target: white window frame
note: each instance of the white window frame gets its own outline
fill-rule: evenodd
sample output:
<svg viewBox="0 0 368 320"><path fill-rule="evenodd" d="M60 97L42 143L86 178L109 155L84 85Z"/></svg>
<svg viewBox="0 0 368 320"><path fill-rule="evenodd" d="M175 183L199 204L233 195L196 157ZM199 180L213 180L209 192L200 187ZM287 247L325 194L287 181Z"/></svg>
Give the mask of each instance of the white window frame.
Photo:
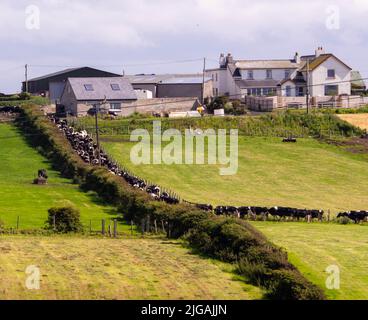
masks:
<svg viewBox="0 0 368 320"><path fill-rule="evenodd" d="M122 103L117 102L113 102L111 103L110 104L110 111L121 111L122 107ZM121 106L119 108L115 108L116 104L117 105Z"/></svg>

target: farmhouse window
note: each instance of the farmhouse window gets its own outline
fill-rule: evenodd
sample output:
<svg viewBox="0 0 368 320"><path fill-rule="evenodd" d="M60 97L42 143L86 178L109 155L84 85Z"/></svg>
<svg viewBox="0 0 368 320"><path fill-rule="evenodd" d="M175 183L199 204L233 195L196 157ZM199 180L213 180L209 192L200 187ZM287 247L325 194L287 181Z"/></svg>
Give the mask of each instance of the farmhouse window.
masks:
<svg viewBox="0 0 368 320"><path fill-rule="evenodd" d="M333 69L329 69L327 72L328 79L329 78L335 78L335 70Z"/></svg>
<svg viewBox="0 0 368 320"><path fill-rule="evenodd" d="M110 103L110 109L113 110L121 110L121 103Z"/></svg>
<svg viewBox="0 0 368 320"><path fill-rule="evenodd" d="M338 85L326 85L325 88L325 96L337 96L338 94Z"/></svg>
<svg viewBox="0 0 368 320"><path fill-rule="evenodd" d="M272 70L266 70L266 78L268 79L272 79Z"/></svg>
<svg viewBox="0 0 368 320"><path fill-rule="evenodd" d="M247 77L249 80L253 80L254 79L253 76L253 70L248 70Z"/></svg>
<svg viewBox="0 0 368 320"><path fill-rule="evenodd" d="M291 86L286 86L286 96L289 97L291 96Z"/></svg>

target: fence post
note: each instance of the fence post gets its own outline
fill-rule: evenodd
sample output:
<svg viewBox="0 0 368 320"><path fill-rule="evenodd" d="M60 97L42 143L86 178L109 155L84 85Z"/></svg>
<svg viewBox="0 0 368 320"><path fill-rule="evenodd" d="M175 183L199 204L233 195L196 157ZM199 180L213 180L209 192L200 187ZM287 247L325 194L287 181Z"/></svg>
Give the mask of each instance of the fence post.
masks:
<svg viewBox="0 0 368 320"><path fill-rule="evenodd" d="M133 236L133 220L131 220L131 236Z"/></svg>
<svg viewBox="0 0 368 320"><path fill-rule="evenodd" d="M114 238L117 238L117 219L114 219L114 227L113 231L114 235Z"/></svg>
<svg viewBox="0 0 368 320"><path fill-rule="evenodd" d="M146 230L149 234L151 232L150 223L150 216L148 216L146 222L147 222L146 226Z"/></svg>
<svg viewBox="0 0 368 320"><path fill-rule="evenodd" d="M157 222L155 218L154 223L155 231L156 235L158 233Z"/></svg>
<svg viewBox="0 0 368 320"><path fill-rule="evenodd" d="M54 215L53 218L53 230L56 231L56 215Z"/></svg>
<svg viewBox="0 0 368 320"><path fill-rule="evenodd" d="M21 217L17 216L17 231L19 228L20 218Z"/></svg>
<svg viewBox="0 0 368 320"><path fill-rule="evenodd" d="M328 209L328 222L330 222L330 209Z"/></svg>
<svg viewBox="0 0 368 320"><path fill-rule="evenodd" d="M102 219L102 234L104 237L105 233L105 221L106 220Z"/></svg>
<svg viewBox="0 0 368 320"><path fill-rule="evenodd" d="M108 236L111 237L112 235L111 227L111 223L109 223L108 230Z"/></svg>
<svg viewBox="0 0 368 320"><path fill-rule="evenodd" d="M145 231L145 219L142 219L141 223L141 227L142 237L144 235Z"/></svg>
<svg viewBox="0 0 368 320"><path fill-rule="evenodd" d="M92 220L90 220L89 227L89 231L91 235L92 232Z"/></svg>

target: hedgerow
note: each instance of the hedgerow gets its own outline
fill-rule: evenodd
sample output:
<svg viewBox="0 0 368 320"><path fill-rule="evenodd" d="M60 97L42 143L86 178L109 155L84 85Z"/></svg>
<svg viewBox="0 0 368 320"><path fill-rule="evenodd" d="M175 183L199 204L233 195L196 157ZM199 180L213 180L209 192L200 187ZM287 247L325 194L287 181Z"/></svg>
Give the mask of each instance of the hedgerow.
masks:
<svg viewBox="0 0 368 320"><path fill-rule="evenodd" d="M44 116L37 106L31 105L24 105L18 120L18 126L27 133L27 137L35 147L42 147L42 151L52 162L56 169L60 170L66 177L80 181L82 189L96 191L99 196L110 203L117 205L127 220L133 220L138 224L150 220L164 221L168 237L175 238L185 238L191 247L199 252L224 261L237 264L239 273L245 277L248 282L261 286L267 291L267 297L274 299L312 299L319 300L325 298L323 291L303 277L299 272L288 260L287 253L272 244L259 232L249 224L242 220L216 216L210 213L199 210L187 204L170 205L163 202L154 201L147 193L133 188L120 177L110 174L107 169L100 167L93 167L83 162L76 154L63 134Z"/></svg>

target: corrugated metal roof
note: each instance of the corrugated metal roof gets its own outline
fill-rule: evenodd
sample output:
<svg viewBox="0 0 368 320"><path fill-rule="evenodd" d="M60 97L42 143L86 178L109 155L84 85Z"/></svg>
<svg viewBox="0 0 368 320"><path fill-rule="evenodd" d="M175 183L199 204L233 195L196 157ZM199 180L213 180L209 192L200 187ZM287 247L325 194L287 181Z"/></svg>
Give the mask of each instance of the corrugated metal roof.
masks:
<svg viewBox="0 0 368 320"><path fill-rule="evenodd" d="M102 77L98 78L69 78L68 80L76 97L76 99L80 101L87 100L103 100L106 95L106 100L136 100L137 98L136 94L132 86L128 80L122 77ZM116 84L120 86L120 90L113 90L111 86L112 84ZM87 91L85 85L91 85L94 91Z"/></svg>
<svg viewBox="0 0 368 320"><path fill-rule="evenodd" d="M202 76L200 77L195 77L189 78L191 77L185 78L187 77L179 78L173 78L165 80L164 80L160 83L165 84L202 84L203 82L203 78ZM207 77L205 77L205 82L211 81L212 79L213 78Z"/></svg>
<svg viewBox="0 0 368 320"><path fill-rule="evenodd" d="M150 74L144 74L140 75L127 75L123 77L127 79L133 84L157 84L170 79L175 78L189 78L202 77L202 75L200 74L160 74L158 75L154 74L148 75Z"/></svg>
<svg viewBox="0 0 368 320"><path fill-rule="evenodd" d="M30 82L35 81L42 80L65 74L75 71L85 69L91 70L95 70L102 71L100 70L88 67L77 67L75 68L70 68L56 72L52 73L42 76L34 78L27 80ZM108 72L106 73L110 73L112 75L118 76L120 75Z"/></svg>

